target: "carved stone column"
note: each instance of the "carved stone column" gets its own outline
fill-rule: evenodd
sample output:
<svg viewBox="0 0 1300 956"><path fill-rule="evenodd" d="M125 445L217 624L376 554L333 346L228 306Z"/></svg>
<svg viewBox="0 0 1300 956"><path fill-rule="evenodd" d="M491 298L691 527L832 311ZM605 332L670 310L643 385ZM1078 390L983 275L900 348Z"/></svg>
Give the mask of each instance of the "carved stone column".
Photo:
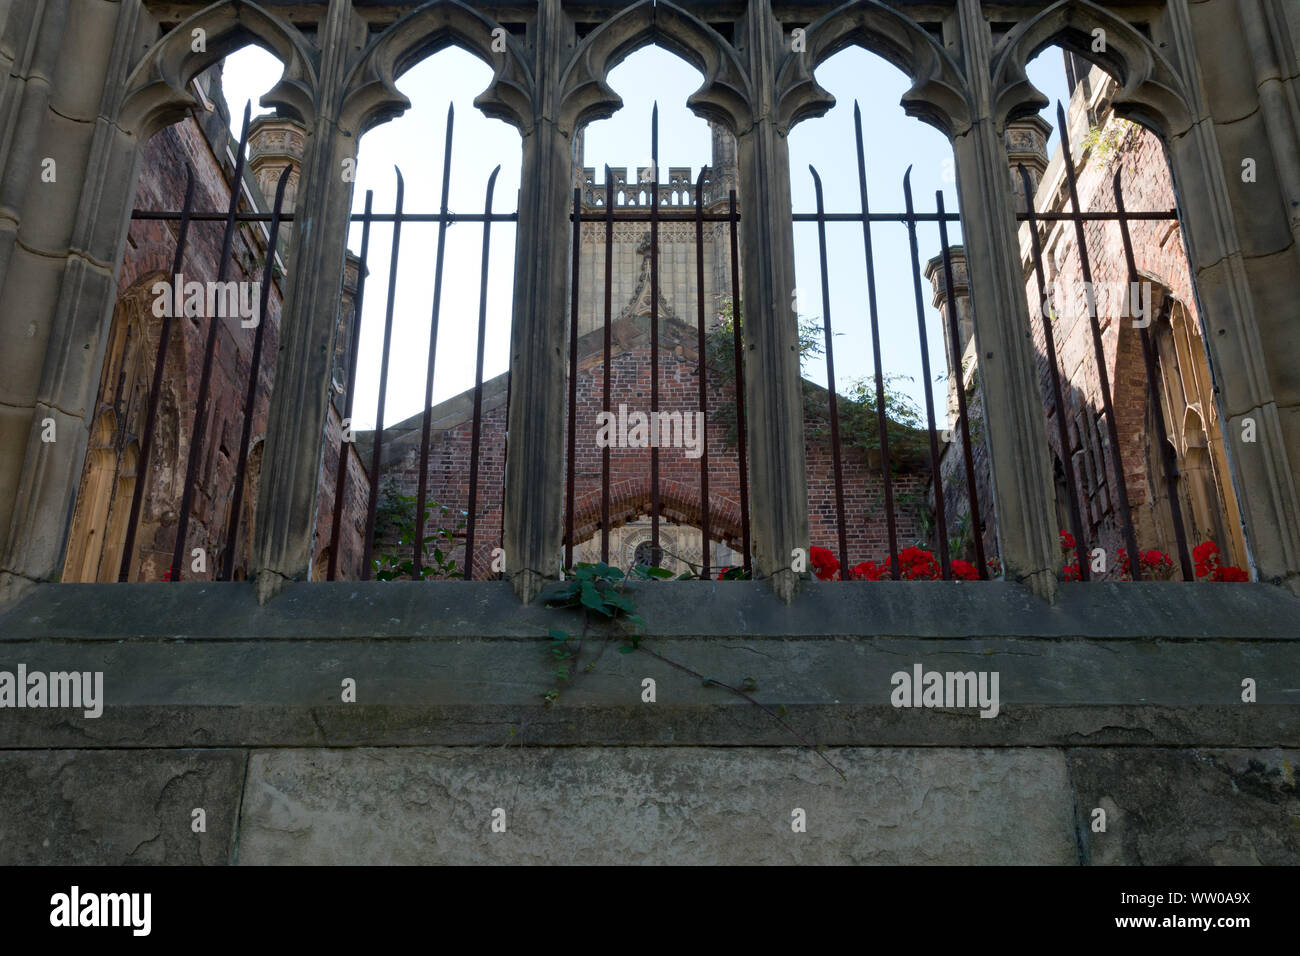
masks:
<svg viewBox="0 0 1300 956"><path fill-rule="evenodd" d="M995 510L1004 569L1007 579L1024 581L1043 597L1054 597L1057 585L1056 570L1061 561L1055 524L1054 489L1017 237L1005 139L990 110L989 82L990 34L978 0L958 0L959 39L974 102L971 129L953 139L974 325L992 469Z"/></svg>
<svg viewBox="0 0 1300 956"><path fill-rule="evenodd" d="M352 179L343 177L344 160L354 159L361 130L342 127L338 112L350 51L361 49L367 29L347 0L332 0L319 32L322 55L317 119L306 137L293 233L292 253L280 329L280 345L269 412L255 528L254 569L260 601L274 594L286 581L307 579L312 553L313 529L339 307L344 275L344 257L352 194Z"/></svg>

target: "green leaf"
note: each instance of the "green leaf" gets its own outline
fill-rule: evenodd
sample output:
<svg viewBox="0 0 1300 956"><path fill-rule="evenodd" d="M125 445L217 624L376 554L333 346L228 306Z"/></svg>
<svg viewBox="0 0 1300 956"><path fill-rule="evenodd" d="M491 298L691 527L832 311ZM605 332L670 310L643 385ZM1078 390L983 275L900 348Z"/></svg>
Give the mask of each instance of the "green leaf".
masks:
<svg viewBox="0 0 1300 956"><path fill-rule="evenodd" d="M570 635L566 632L557 628L551 628L548 632L549 637L553 640L562 642L570 639Z"/></svg>
<svg viewBox="0 0 1300 956"><path fill-rule="evenodd" d="M611 617L611 612L606 608L605 600L594 585L587 581L583 581L581 592L581 601L584 606L593 611Z"/></svg>
<svg viewBox="0 0 1300 956"><path fill-rule="evenodd" d="M624 645L618 649L618 652L622 654L628 654L634 652L636 649L636 647L631 645Z"/></svg>

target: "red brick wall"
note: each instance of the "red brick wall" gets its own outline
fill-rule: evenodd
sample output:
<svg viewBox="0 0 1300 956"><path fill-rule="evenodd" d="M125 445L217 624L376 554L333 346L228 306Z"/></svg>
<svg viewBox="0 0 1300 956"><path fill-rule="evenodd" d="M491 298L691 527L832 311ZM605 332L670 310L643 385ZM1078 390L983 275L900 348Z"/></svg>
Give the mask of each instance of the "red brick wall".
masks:
<svg viewBox="0 0 1300 956"><path fill-rule="evenodd" d="M600 330L581 339L577 399L575 474L575 542L599 533L603 449L597 445L598 415L603 407L604 373ZM734 428L734 388L728 375L708 372L708 451L710 534L738 550L741 545L738 451L728 439ZM851 563L887 556L887 537L878 467L869 467L866 452L849 446L843 456L846 528ZM499 545L504 448L503 435L505 409L503 401L484 411L480 463L476 577L488 577L491 551ZM621 402L632 412L651 409L651 367L647 318L628 319L616 328L611 369L611 406L616 416ZM694 330L671 321L661 325L659 410L691 414L699 409L698 355ZM434 434L429 453L429 497L456 509L467 508L471 421ZM659 448L661 516L668 521L699 526L702 515L700 491L701 458L689 458L684 447ZM650 511L650 452L649 448L610 448L610 514L614 528ZM837 550L831 453L827 440L807 441L811 543ZM921 531L912 499L923 508L928 475L907 471L894 479L901 547L913 542ZM381 481L394 479L404 494L415 494L418 457L418 421L403 453L387 460ZM559 469L553 479L563 487L566 473Z"/></svg>

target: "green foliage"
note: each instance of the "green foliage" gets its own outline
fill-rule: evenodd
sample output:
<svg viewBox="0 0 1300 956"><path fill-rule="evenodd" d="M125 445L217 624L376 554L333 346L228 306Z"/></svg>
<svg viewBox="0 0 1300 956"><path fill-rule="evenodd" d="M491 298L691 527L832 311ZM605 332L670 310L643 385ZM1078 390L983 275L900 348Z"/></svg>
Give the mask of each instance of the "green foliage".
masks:
<svg viewBox="0 0 1300 956"><path fill-rule="evenodd" d="M928 433L915 405L897 383L910 380L906 375L884 375L885 410L892 465L896 469L904 463L924 459L928 454ZM878 448L879 434L875 384L873 378L853 381L837 400L842 444L871 449ZM716 325L706 337L705 360L710 384L717 388L735 383L733 328L742 320L728 297L723 299ZM809 427L808 436L820 439L830 437L828 391L806 380L802 384L805 421ZM824 354L824 329L816 317L800 316L798 328L798 340L801 368L810 359ZM720 406L718 418L728 424L728 442L736 443L734 403L729 401Z"/></svg>
<svg viewBox="0 0 1300 956"><path fill-rule="evenodd" d="M455 534L465 527L465 511L455 512L456 520L454 529L447 526L453 515L453 510L436 502L426 502L424 524L426 533L423 538L425 559L434 563L423 565L418 575L413 573L414 565L413 545L415 538L416 497L399 493L391 479L382 489L380 502L376 512L375 538L379 552L372 560L375 580L386 581L402 578L414 580L463 578L463 571L451 557L455 543Z"/></svg>
<svg viewBox="0 0 1300 956"><path fill-rule="evenodd" d="M608 619L620 618L639 627L644 621L635 613L635 608L631 600L622 593L626 577L622 569L603 563L580 563L569 572L561 588L547 597L546 606L552 608L580 608ZM633 647L638 639L633 636ZM648 569L656 572L661 569Z"/></svg>
<svg viewBox="0 0 1300 956"><path fill-rule="evenodd" d="M1122 145L1126 134L1135 126L1130 122L1113 116L1106 124L1091 127L1081 142L1084 149L1092 152L1095 157L1102 162L1108 162Z"/></svg>

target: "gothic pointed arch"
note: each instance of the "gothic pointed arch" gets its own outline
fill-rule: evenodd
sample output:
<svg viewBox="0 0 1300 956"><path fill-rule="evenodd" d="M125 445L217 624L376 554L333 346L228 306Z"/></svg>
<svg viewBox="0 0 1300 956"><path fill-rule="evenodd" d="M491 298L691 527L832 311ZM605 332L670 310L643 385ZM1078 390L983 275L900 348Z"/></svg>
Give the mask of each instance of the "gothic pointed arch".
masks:
<svg viewBox="0 0 1300 956"><path fill-rule="evenodd" d="M534 80L531 66L518 41L492 19L459 0L435 0L408 13L385 30L371 44L349 75L340 112L342 126L358 136L375 126L401 115L412 104L396 87L397 78L421 60L449 46L456 45L484 61L494 71L491 83L473 102L487 116L503 120L525 134L531 129L534 117Z"/></svg>
<svg viewBox="0 0 1300 956"><path fill-rule="evenodd" d="M317 86L316 53L307 39L297 28L249 0L220 0L182 21L154 44L135 67L127 81L118 114L119 125L137 135L143 142L159 129L183 118L187 110L200 105L186 88L192 78L231 53L253 42L277 57L285 68L275 86L262 97L261 104L277 108L280 112L310 127L315 119Z"/></svg>
<svg viewBox="0 0 1300 956"><path fill-rule="evenodd" d="M741 133L752 124L754 112L749 74L738 52L722 35L695 16L667 0L641 0L604 22L583 39L561 78L557 121L562 130L571 133L592 121L611 117L622 105L622 99L608 83L608 73L632 52L652 42L681 57L705 75L704 84L687 99L687 106L700 117L727 127L733 133Z"/></svg>
<svg viewBox="0 0 1300 956"><path fill-rule="evenodd" d="M834 103L834 97L817 83L813 74L817 66L841 50L855 44L883 57L912 79L912 85L900 101L906 113L936 127L950 137L961 134L971 125L968 86L961 70L935 38L908 16L876 0L851 0L807 26L806 52L787 51L777 71L778 121L787 129L808 116L821 115Z"/></svg>
<svg viewBox="0 0 1300 956"><path fill-rule="evenodd" d="M1000 130L1010 121L1036 113L1049 103L1027 78L1026 66L1045 46L1055 43L1102 67L1117 79L1120 87L1112 103L1118 115L1148 127L1167 138L1188 130L1193 115L1183 80L1146 37L1122 17L1089 0L1059 0L1036 15L1021 22L1005 36L994 51L991 70L991 94L995 120Z"/></svg>

